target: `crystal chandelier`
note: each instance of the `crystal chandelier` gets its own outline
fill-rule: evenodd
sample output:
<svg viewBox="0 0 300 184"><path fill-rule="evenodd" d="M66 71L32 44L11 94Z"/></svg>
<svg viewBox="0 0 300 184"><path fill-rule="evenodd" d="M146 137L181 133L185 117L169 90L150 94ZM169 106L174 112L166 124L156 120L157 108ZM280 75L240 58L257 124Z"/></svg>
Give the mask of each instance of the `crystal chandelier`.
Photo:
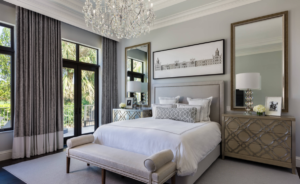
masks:
<svg viewBox="0 0 300 184"><path fill-rule="evenodd" d="M127 38L134 38L139 36L150 32L150 26L152 26L155 19L153 8L153 4L148 0L92 0L86 0L85 4L83 8L83 12L85 17L85 22L88 27L91 26L92 30L102 35L107 37L111 37L115 34L118 39Z"/></svg>

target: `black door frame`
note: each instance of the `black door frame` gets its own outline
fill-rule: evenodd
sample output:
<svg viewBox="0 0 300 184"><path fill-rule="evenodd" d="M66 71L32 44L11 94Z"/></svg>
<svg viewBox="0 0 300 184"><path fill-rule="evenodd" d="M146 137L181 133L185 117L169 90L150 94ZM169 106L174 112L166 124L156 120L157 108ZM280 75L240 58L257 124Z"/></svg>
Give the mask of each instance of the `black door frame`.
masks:
<svg viewBox="0 0 300 184"><path fill-rule="evenodd" d="M81 103L81 99L82 95L81 86L82 83L81 78L81 72L82 70L91 71L95 72L95 119L94 132L99 126L99 79L98 74L99 66L91 64L83 63L72 61L64 60L63 63L63 67L69 68L73 68L74 70L74 81L75 79L74 86L74 113L75 111L74 118L74 135L69 137L64 137L64 142L65 144L68 139L82 135L91 134L95 133L93 132L92 132L84 134L81 133L82 128L81 126L82 114L81 109L82 111Z"/></svg>

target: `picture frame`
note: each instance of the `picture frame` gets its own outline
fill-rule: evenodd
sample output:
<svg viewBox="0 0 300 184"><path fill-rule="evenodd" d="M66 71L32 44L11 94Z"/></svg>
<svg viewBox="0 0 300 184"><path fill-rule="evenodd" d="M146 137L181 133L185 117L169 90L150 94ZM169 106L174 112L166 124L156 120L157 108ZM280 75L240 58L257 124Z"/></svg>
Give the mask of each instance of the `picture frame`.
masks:
<svg viewBox="0 0 300 184"><path fill-rule="evenodd" d="M126 108L128 109L132 109L133 107L133 98L126 98L125 103L126 101Z"/></svg>
<svg viewBox="0 0 300 184"><path fill-rule="evenodd" d="M180 47L157 51L153 52L153 80L160 79L176 78L187 77L205 76L216 75L221 75L225 74L225 39L218 40Z"/></svg>
<svg viewBox="0 0 300 184"><path fill-rule="evenodd" d="M265 102L266 111L265 113L266 115L277 116L281 116L282 108L282 97L266 97Z"/></svg>

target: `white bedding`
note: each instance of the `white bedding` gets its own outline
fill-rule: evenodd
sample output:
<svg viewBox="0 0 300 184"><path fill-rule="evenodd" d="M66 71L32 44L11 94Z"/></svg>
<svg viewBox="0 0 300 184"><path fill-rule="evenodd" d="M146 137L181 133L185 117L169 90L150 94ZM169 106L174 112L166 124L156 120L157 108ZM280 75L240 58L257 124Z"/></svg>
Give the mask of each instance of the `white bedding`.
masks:
<svg viewBox="0 0 300 184"><path fill-rule="evenodd" d="M134 152L150 156L151 155L165 149L171 149L174 153L178 171L178 175L183 176L190 175L196 172L197 170L198 163L206 157L221 141L221 133L219 124L214 122L188 123L165 119L144 118L140 119L116 122L109 124L100 126L94 133L95 143L101 144L120 149Z"/></svg>

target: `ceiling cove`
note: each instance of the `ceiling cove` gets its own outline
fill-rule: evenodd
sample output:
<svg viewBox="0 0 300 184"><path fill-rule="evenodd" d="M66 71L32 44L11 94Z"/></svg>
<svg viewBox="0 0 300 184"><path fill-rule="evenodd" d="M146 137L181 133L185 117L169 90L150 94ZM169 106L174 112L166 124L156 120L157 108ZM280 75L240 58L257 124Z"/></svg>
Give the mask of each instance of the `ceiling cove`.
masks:
<svg viewBox="0 0 300 184"><path fill-rule="evenodd" d="M86 27L83 15L82 10L85 0L3 0L5 1L25 8L61 21L66 23L88 31L93 32L91 28ZM177 12L179 13L171 14L166 16L155 20L152 30L176 24L194 19L201 17L235 8L257 2L261 1L263 0L217 0L197 7L182 11ZM180 3L189 3L189 0L152 0L154 5L154 10L158 11L171 8L175 5L180 5ZM119 41L115 36L113 40Z"/></svg>

